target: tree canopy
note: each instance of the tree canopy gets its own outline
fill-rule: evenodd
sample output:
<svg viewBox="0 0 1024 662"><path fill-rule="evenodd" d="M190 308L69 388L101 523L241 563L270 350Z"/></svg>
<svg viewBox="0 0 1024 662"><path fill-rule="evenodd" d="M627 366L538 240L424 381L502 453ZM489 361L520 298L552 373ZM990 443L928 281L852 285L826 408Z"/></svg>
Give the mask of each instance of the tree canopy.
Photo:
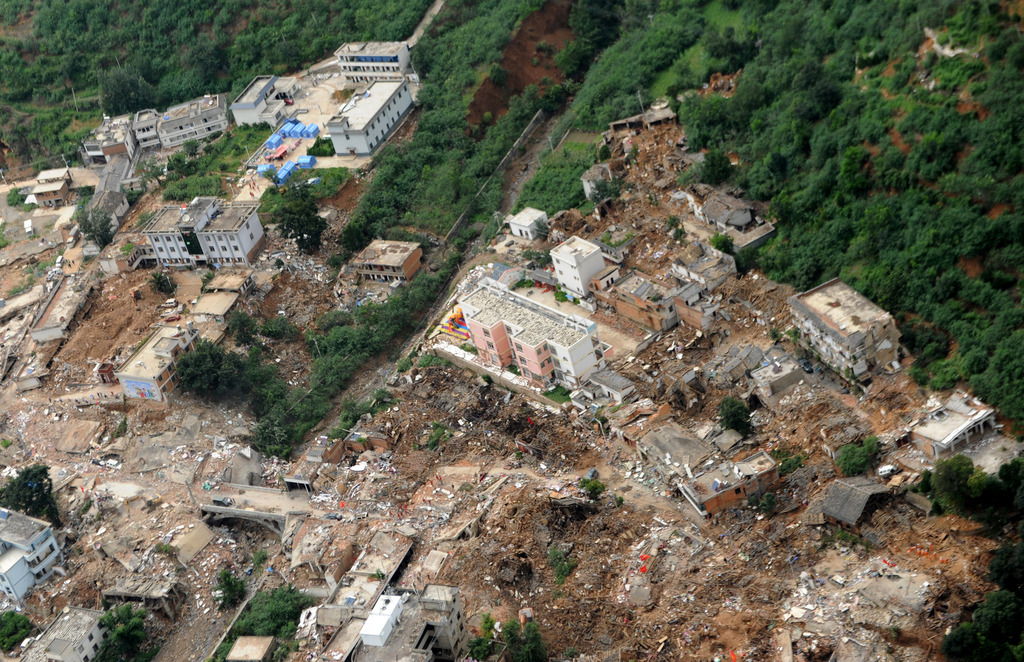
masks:
<svg viewBox="0 0 1024 662"><path fill-rule="evenodd" d="M720 403L718 412L720 421L725 428L734 430L745 436L751 432L752 428L750 421L750 412L746 405L740 400L734 397L729 396L722 399Z"/></svg>
<svg viewBox="0 0 1024 662"><path fill-rule="evenodd" d="M54 495L48 465L36 464L23 469L5 485L0 490L0 504L7 508L27 515L44 519L50 522L57 529L62 524Z"/></svg>
<svg viewBox="0 0 1024 662"><path fill-rule="evenodd" d="M108 213L92 209L82 212L79 221L79 227L84 237L95 244L101 249L108 245L113 238L114 232L112 229L112 218Z"/></svg>
<svg viewBox="0 0 1024 662"><path fill-rule="evenodd" d="M299 249L309 253L320 247L322 234L327 228L327 221L318 215L318 209L317 204L312 194L305 185L296 185L288 188L283 195L283 199L274 214L273 219L278 225L283 236L294 239Z"/></svg>
<svg viewBox="0 0 1024 662"><path fill-rule="evenodd" d="M24 615L20 613L12 611L7 611L0 615L0 650L9 651L20 643L31 634L33 627L28 618Z"/></svg>
<svg viewBox="0 0 1024 662"><path fill-rule="evenodd" d="M131 604L125 604L110 610L101 617L100 622L108 631L108 637L104 639L96 658L96 662L132 662L144 653L144 645L149 638L146 631L145 622L147 613L145 609L135 609Z"/></svg>

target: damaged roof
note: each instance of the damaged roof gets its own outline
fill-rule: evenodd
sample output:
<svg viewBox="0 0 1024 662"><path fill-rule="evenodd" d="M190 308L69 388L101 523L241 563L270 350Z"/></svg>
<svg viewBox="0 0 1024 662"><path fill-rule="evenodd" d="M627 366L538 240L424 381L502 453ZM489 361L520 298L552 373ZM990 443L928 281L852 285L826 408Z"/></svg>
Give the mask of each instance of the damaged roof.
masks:
<svg viewBox="0 0 1024 662"><path fill-rule="evenodd" d="M854 526L860 518L871 497L877 494L887 492L887 486L865 477L838 479L831 485L822 505L822 513L826 516Z"/></svg>

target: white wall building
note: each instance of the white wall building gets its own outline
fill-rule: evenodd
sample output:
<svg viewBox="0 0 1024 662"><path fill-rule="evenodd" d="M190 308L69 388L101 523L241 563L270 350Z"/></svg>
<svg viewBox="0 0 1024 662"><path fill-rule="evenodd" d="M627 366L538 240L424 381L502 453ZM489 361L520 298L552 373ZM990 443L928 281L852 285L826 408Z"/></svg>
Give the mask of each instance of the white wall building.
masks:
<svg viewBox="0 0 1024 662"><path fill-rule="evenodd" d="M361 83L370 83L387 80L402 80L412 71L410 64L410 49L406 42L356 42L343 45L334 52L346 83L352 84Z"/></svg>
<svg viewBox="0 0 1024 662"><path fill-rule="evenodd" d="M162 147L166 149L179 145L190 139L202 140L215 132L225 130L228 126L225 94L210 95L168 108L158 121L157 130Z"/></svg>
<svg viewBox="0 0 1024 662"><path fill-rule="evenodd" d="M382 595L372 609L359 633L364 646L379 647L385 646L390 635L396 626L402 613L402 597L395 595Z"/></svg>
<svg viewBox="0 0 1024 662"><path fill-rule="evenodd" d="M236 125L251 125L265 123L276 129L287 117L289 106L284 100L292 98L297 87L295 79L290 77L280 78L276 76L257 76L234 101L230 106Z"/></svg>
<svg viewBox="0 0 1024 662"><path fill-rule="evenodd" d="M257 212L259 205L255 203L239 202L225 203L214 197L199 197L186 205L162 207L143 230L153 247L158 261L169 266L193 266L200 263L211 265L250 265L265 242L265 235Z"/></svg>
<svg viewBox="0 0 1024 662"><path fill-rule="evenodd" d="M586 297L589 293L589 280L605 268L604 259L598 246L581 238L573 236L552 250L550 252L557 279L564 290L578 297Z"/></svg>
<svg viewBox="0 0 1024 662"><path fill-rule="evenodd" d="M173 326L159 326L140 348L129 357L114 373L118 380L126 397L161 401L177 386L176 363L179 358L193 349L199 333L188 323L185 328Z"/></svg>
<svg viewBox="0 0 1024 662"><path fill-rule="evenodd" d="M534 208L528 207L518 213L508 218L507 223L509 227L509 231L512 236L522 237L532 240L538 239L544 235L547 226L548 218L546 212Z"/></svg>
<svg viewBox="0 0 1024 662"><path fill-rule="evenodd" d="M374 82L362 95L358 95L348 102L340 112L328 121L327 127L337 155L364 156L372 154L387 137L413 105L412 94L406 81L394 81Z"/></svg>
<svg viewBox="0 0 1024 662"><path fill-rule="evenodd" d="M35 585L47 579L54 572L54 567L63 561L63 556L59 545L48 522L0 507L0 589L8 598L19 602Z"/></svg>
<svg viewBox="0 0 1024 662"><path fill-rule="evenodd" d="M96 657L104 639L108 636L108 630L99 623L104 611L69 606L64 609L49 626L25 651L20 659L24 662L88 662Z"/></svg>

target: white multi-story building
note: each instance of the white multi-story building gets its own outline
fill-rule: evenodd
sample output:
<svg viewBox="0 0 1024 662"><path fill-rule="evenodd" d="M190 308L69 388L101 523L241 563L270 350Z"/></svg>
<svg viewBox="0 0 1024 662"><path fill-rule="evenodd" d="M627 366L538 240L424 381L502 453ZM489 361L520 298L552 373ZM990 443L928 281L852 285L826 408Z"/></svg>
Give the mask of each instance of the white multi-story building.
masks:
<svg viewBox="0 0 1024 662"><path fill-rule="evenodd" d="M233 102L230 107L236 124L241 125L267 124L276 129L288 115L289 106L286 100L291 99L297 86L294 78L268 75L256 77Z"/></svg>
<svg viewBox="0 0 1024 662"><path fill-rule="evenodd" d="M189 321L184 328L179 326L159 326L140 348L133 353L114 373L126 397L159 401L163 401L168 393L176 388L179 380L176 373L176 364L180 357L192 351L198 338L198 333Z"/></svg>
<svg viewBox="0 0 1024 662"><path fill-rule="evenodd" d="M0 507L0 589L8 598L19 602L35 585L47 579L54 571L54 567L63 561L63 554L48 522Z"/></svg>
<svg viewBox="0 0 1024 662"><path fill-rule="evenodd" d="M103 641L108 635L108 630L99 622L104 612L97 610L69 606L64 609L38 638L30 644L21 657L21 662L88 662L97 656Z"/></svg>
<svg viewBox="0 0 1024 662"><path fill-rule="evenodd" d="M522 375L538 386L547 385L554 381L574 390L583 384L592 373L605 367L605 354L611 348L600 341L596 323L575 315L567 315L521 296L488 278L483 278L478 288L459 300L473 343L477 348L479 356L486 361L501 366L516 365Z"/></svg>
<svg viewBox="0 0 1024 662"><path fill-rule="evenodd" d="M819 355L821 359L842 375L860 377L872 369L887 366L897 360L900 333L891 315L845 283L836 278L808 291L792 296L789 300L795 323L802 335L802 340Z"/></svg>
<svg viewBox="0 0 1024 662"><path fill-rule="evenodd" d="M328 121L327 126L336 154L343 156L366 156L372 154L398 124L401 119L412 107L413 101L408 83L404 80L375 82L362 94L351 99L342 110Z"/></svg>
<svg viewBox="0 0 1024 662"><path fill-rule="evenodd" d="M225 94L210 95L168 108L158 121L157 132L163 149L174 147L192 139L203 139L215 132L225 130L228 126Z"/></svg>
<svg viewBox="0 0 1024 662"><path fill-rule="evenodd" d="M225 203L214 197L198 197L188 204L163 206L143 230L153 247L157 260L168 266L193 266L200 263L211 265L250 265L265 242L265 235L257 212L259 204L243 202Z"/></svg>
<svg viewBox="0 0 1024 662"><path fill-rule="evenodd" d="M402 80L412 71L410 65L410 49L406 42L357 42L344 44L334 52L346 83L354 84L390 80Z"/></svg>
<svg viewBox="0 0 1024 662"><path fill-rule="evenodd" d="M146 149L148 148L157 149L161 148L160 138L157 129L161 116L159 112L154 109L146 109L135 112L134 119L132 125L138 145L139 149Z"/></svg>
<svg viewBox="0 0 1024 662"><path fill-rule="evenodd" d="M591 278L605 269L605 263L599 247L581 238L573 236L552 250L550 252L557 279L563 289L578 297L585 297L590 293L589 284Z"/></svg>

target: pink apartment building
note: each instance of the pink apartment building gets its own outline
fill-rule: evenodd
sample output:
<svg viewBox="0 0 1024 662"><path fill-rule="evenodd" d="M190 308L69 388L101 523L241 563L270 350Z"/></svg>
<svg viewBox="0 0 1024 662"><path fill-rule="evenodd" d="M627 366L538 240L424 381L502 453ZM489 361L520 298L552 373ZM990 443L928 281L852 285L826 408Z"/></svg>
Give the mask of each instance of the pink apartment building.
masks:
<svg viewBox="0 0 1024 662"><path fill-rule="evenodd" d="M605 367L605 355L610 347L600 341L595 323L575 315L566 315L518 295L485 278L478 288L462 298L461 303L472 341L481 359L499 366L517 365L522 375L540 387L558 383L570 389L577 389L595 371Z"/></svg>

